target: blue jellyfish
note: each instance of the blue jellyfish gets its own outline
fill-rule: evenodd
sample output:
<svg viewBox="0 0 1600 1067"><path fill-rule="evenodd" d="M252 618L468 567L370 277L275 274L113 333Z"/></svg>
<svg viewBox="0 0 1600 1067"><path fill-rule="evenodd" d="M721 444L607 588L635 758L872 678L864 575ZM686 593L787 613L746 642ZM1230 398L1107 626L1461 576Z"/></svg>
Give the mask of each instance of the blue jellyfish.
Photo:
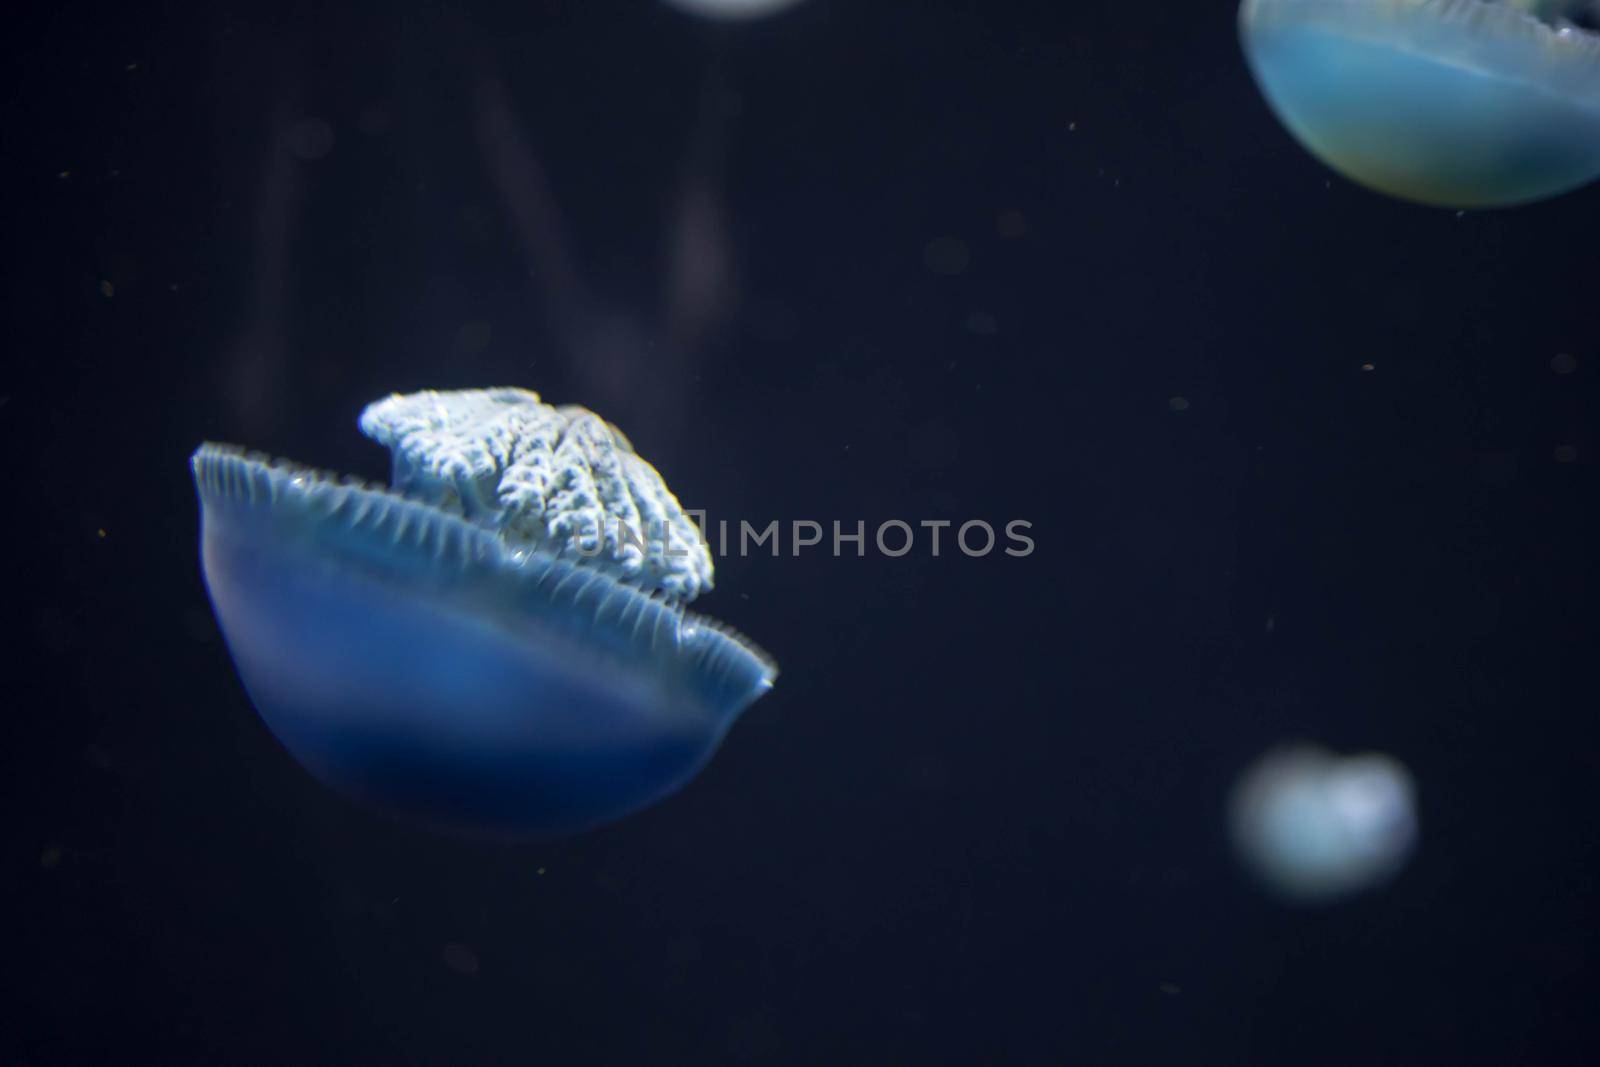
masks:
<svg viewBox="0 0 1600 1067"><path fill-rule="evenodd" d="M495 389L392 396L365 408L360 429L392 451L392 488L374 487L223 445L203 444L191 459L201 507L201 556L207 588L238 672L258 712L291 754L323 783L374 806L443 829L500 838L540 838L573 833L623 816L673 793L703 767L739 714L774 684L774 662L730 629L684 610L683 604L712 585L712 562L704 540L659 476L615 427L580 407L550 407L525 389Z"/></svg>
<svg viewBox="0 0 1600 1067"><path fill-rule="evenodd" d="M1597 0L1244 0L1238 12L1242 42L1254 78L1279 119L1312 154L1355 181L1392 196L1431 205L1465 208L1514 205L1563 193L1600 177L1600 37L1577 23L1593 26Z"/></svg>
<svg viewBox="0 0 1600 1067"><path fill-rule="evenodd" d="M1339 757L1313 745L1273 749L1248 769L1232 792L1229 807L1230 832L1242 860L1265 884L1282 895L1303 902L1320 902L1383 883L1402 867L1418 837L1414 787L1409 773L1393 758L1379 754Z"/></svg>

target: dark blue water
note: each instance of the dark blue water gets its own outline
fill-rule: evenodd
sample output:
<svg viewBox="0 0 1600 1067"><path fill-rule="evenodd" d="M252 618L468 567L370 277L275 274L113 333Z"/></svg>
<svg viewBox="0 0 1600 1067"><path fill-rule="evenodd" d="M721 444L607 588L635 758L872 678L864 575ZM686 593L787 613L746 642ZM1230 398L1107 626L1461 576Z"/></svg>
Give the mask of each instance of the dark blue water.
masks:
<svg viewBox="0 0 1600 1067"><path fill-rule="evenodd" d="M0 419L9 478L7 856L16 884L0 1062L24 1064L1035 1063L1329 1064L1587 1062L1596 1052L1596 679L1600 347L1597 189L1514 211L1459 214L1398 204L1349 185L1303 154L1261 104L1236 46L1232 4L812 1L765 23L713 27L648 0L33 6L8 27L6 352ZM685 792L613 827L555 845L460 843L366 812L320 786L280 748L249 706L204 598L187 457L202 438L229 441L380 479L387 459L354 428L361 405L390 391L515 384L606 414L711 521L1029 521L1032 554L730 554L702 606L770 649L784 673ZM1269 745L1300 738L1402 758L1419 783L1421 845L1392 885L1324 908L1286 907L1240 873L1225 836L1223 801L1236 774Z"/></svg>

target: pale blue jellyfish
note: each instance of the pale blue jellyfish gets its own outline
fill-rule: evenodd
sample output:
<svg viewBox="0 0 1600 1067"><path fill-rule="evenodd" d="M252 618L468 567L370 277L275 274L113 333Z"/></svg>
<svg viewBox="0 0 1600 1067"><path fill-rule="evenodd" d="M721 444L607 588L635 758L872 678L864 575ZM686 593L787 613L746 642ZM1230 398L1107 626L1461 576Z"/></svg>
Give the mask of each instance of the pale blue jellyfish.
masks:
<svg viewBox="0 0 1600 1067"><path fill-rule="evenodd" d="M1230 832L1242 862L1269 887L1287 897L1308 902L1327 900L1384 883L1402 867L1415 843L1418 833L1414 787L1409 773L1393 758L1378 754L1339 757L1313 746L1297 746L1270 751L1244 773L1231 794L1228 813Z"/></svg>
<svg viewBox="0 0 1600 1067"><path fill-rule="evenodd" d="M1461 208L1511 205L1550 197L1600 177L1600 37L1574 20L1593 26L1597 0L1243 0L1239 13L1241 37L1251 71L1276 115L1308 150L1332 168L1375 190L1420 203Z"/></svg>
<svg viewBox="0 0 1600 1067"><path fill-rule="evenodd" d="M705 542L660 477L617 429L581 407L552 408L524 389L496 389L392 396L365 409L360 428L393 452L393 487L374 487L221 445L202 444L191 461L201 503L202 564L213 605L244 685L266 723L294 757L323 782L374 806L442 828L500 837L546 837L582 830L652 804L684 784L706 763L739 713L771 687L777 671L769 658L729 629L682 607L712 583L712 562Z"/></svg>

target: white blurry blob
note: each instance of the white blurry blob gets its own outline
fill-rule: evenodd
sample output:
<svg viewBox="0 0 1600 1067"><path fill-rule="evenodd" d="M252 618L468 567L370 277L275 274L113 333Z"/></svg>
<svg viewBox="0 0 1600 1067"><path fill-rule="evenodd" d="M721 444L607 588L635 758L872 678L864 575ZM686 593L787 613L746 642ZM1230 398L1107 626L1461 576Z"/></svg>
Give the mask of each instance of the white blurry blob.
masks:
<svg viewBox="0 0 1600 1067"><path fill-rule="evenodd" d="M665 0L672 6L689 13L709 18L727 20L752 19L774 14L796 5L800 0Z"/></svg>
<svg viewBox="0 0 1600 1067"><path fill-rule="evenodd" d="M1310 902L1327 900L1384 883L1402 867L1418 835L1413 782L1405 768L1393 758L1378 753L1341 757L1311 745L1271 750L1247 770L1233 789L1229 806L1230 831L1242 860L1266 884L1289 898Z"/></svg>

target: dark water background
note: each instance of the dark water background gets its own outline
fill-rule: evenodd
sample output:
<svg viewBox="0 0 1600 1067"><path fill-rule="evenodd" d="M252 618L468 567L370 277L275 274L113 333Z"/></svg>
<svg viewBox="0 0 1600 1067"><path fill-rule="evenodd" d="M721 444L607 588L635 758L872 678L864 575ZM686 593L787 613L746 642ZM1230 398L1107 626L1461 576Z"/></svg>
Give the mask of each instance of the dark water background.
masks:
<svg viewBox="0 0 1600 1067"><path fill-rule="evenodd" d="M15 881L0 1062L56 1063L1578 1063L1600 1051L1596 995L1596 472L1600 469L1600 188L1516 211L1457 214L1382 200L1330 175L1288 140L1257 97L1235 43L1232 4L813 1L766 23L713 27L646 0L401 3L51 5L7 16L7 342L0 436L9 465L7 864ZM211 618L196 562L196 508L185 460L201 438L236 441L329 468L382 476L384 457L353 426L361 405L392 390L518 384L618 421L687 504L736 520L1028 519L1038 548L1029 558L731 557L702 606L769 647L785 673L684 793L617 826L554 846L492 847L433 837L354 808L300 771L250 710ZM1419 780L1423 843L1392 887L1327 909L1285 908L1244 879L1225 846L1221 803L1234 775L1266 746L1295 738L1395 753Z"/></svg>

